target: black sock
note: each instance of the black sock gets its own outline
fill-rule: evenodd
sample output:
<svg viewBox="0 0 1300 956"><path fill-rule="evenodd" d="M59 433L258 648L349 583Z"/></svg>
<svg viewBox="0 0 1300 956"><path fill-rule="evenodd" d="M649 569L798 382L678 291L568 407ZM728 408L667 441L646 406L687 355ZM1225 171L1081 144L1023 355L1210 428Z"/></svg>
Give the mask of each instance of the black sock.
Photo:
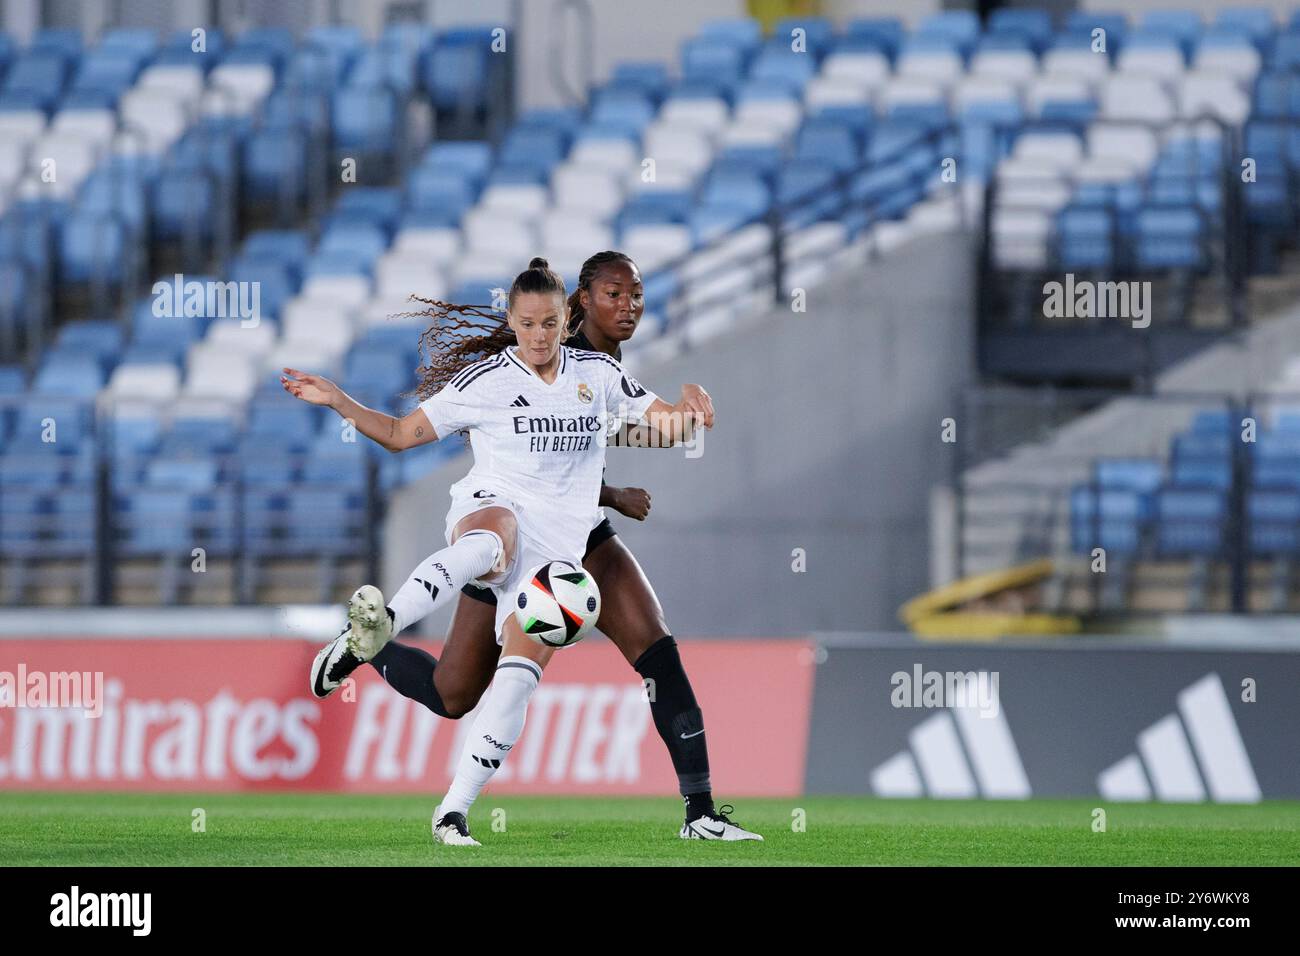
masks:
<svg viewBox="0 0 1300 956"><path fill-rule="evenodd" d="M437 664L436 658L421 649L390 640L374 657L370 662L389 684L402 695L420 703L437 715L445 717L449 716L434 683L434 674Z"/></svg>
<svg viewBox="0 0 1300 956"><path fill-rule="evenodd" d="M705 792L684 795L683 799L685 804L687 821L694 820L706 815L712 815L714 811L714 806L710 790Z"/></svg>
<svg viewBox="0 0 1300 956"><path fill-rule="evenodd" d="M657 641L638 658L634 665L635 670L646 680L653 720L670 754L679 782L679 789L686 801L687 819L693 819L713 810L707 747L701 713L682 664L676 643L670 634Z"/></svg>

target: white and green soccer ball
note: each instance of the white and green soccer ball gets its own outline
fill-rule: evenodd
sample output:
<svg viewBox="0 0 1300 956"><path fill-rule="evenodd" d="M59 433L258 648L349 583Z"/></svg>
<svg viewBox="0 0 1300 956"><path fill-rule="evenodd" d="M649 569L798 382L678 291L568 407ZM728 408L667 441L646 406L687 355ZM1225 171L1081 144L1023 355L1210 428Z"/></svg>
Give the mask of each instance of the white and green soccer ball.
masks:
<svg viewBox="0 0 1300 956"><path fill-rule="evenodd" d="M523 633L539 644L552 647L566 647L583 639L594 627L600 613L601 603L599 590L594 580L581 566L562 560L555 560L539 566L528 575L516 598L514 613Z"/></svg>

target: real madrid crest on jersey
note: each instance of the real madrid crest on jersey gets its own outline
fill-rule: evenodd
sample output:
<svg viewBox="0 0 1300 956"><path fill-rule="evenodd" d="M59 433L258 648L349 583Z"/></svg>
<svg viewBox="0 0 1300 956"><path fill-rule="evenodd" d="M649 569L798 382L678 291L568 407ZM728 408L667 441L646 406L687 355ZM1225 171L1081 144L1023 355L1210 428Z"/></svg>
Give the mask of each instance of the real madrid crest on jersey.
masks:
<svg viewBox="0 0 1300 956"><path fill-rule="evenodd" d="M594 396L590 387L585 383L578 384L578 399L584 404L590 404L593 400Z"/></svg>

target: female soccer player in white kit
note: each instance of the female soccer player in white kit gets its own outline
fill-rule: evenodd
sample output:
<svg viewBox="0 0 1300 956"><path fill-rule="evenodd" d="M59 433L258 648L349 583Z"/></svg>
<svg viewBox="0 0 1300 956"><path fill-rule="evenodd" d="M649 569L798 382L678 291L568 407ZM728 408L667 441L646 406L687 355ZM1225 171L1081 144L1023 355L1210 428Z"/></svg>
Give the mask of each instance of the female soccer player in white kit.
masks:
<svg viewBox="0 0 1300 956"><path fill-rule="evenodd" d="M512 283L506 320L518 343L461 370L448 385L401 420L361 406L326 379L288 368L281 383L292 395L314 404L329 405L364 434L394 453L468 429L475 462L471 472L453 487L446 527L449 546L427 558L385 607L379 589L366 585L349 601L349 628L320 652L312 668L313 690L327 692L380 650L394 632L457 597L469 581L490 585L497 595L496 632L503 649L492 686L475 720L451 787L434 816L434 836L442 842L476 846L465 821L468 808L522 734L527 704L553 651L525 637L511 612L524 575L540 564L559 558L580 566L590 529L595 525L611 420L646 421L666 443L688 440L695 425L713 426L713 406L704 390L683 390L683 399L673 406L642 387L610 356L563 347L567 310L564 281L538 258Z"/></svg>

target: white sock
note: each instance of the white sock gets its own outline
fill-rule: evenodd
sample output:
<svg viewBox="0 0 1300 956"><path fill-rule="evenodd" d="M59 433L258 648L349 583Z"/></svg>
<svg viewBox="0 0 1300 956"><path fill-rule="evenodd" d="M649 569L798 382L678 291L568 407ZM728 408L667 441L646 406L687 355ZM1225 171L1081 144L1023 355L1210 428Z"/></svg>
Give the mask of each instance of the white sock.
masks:
<svg viewBox="0 0 1300 956"><path fill-rule="evenodd" d="M522 657L511 656L500 659L494 679L458 760L456 775L440 806L440 813L457 811L466 813L483 788L492 777L522 734L529 698L538 686L542 669L534 662Z"/></svg>
<svg viewBox="0 0 1300 956"><path fill-rule="evenodd" d="M501 540L494 532L476 530L463 533L454 544L429 556L420 563L407 580L387 603L393 613L393 636L455 598L466 584L488 573L498 561L501 550Z"/></svg>

